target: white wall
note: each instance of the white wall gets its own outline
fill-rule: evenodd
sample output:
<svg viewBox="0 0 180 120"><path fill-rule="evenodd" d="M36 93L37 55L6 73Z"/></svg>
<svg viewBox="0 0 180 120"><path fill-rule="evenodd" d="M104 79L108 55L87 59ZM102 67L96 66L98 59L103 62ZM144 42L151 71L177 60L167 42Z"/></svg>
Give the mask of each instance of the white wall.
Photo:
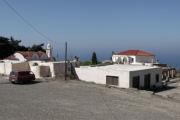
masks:
<svg viewBox="0 0 180 120"><path fill-rule="evenodd" d="M34 74L36 78L49 77L50 77L50 70L49 66L31 66L31 70Z"/></svg>
<svg viewBox="0 0 180 120"><path fill-rule="evenodd" d="M15 58L20 59L18 60L22 62L27 61L22 54L18 53L16 53L14 54Z"/></svg>
<svg viewBox="0 0 180 120"><path fill-rule="evenodd" d="M28 62L25 62L21 63L0 63L0 74L2 74L9 75L11 71L26 71L30 70L30 68Z"/></svg>
<svg viewBox="0 0 180 120"><path fill-rule="evenodd" d="M106 76L117 76L119 79L119 83L118 87L125 88L129 88L129 72L127 71L119 71L105 70L99 69L95 67L96 68L88 67L82 67L78 68L75 68L76 72L77 75L80 80L89 82L93 82L99 84L106 84Z"/></svg>
<svg viewBox="0 0 180 120"><path fill-rule="evenodd" d="M6 60L0 60L3 61L5 63L20 63L20 61L18 60L8 60L4 59Z"/></svg>
<svg viewBox="0 0 180 120"><path fill-rule="evenodd" d="M145 70L134 71L128 72L130 71L120 71L116 70L102 69L98 69L98 67L81 67L79 68L75 68L76 72L77 75L79 79L83 81L92 82L100 84L106 84L106 76L115 76L119 77L119 83L118 87L124 88L128 88L132 87L132 81L133 77L138 76L140 76L140 86L143 87L144 87L144 75L150 73L151 75L151 81L150 85L152 86L154 85L158 87L160 87L162 86L162 82L161 78L162 74L162 69L160 68L145 69ZM157 84L156 81L155 74L159 74L159 81Z"/></svg>
<svg viewBox="0 0 180 120"><path fill-rule="evenodd" d="M154 60L154 56L136 56L136 62L139 63L144 63L142 62L147 63L152 63Z"/></svg>
<svg viewBox="0 0 180 120"><path fill-rule="evenodd" d="M29 64L30 66L34 66L32 65L35 63L37 63L39 67L40 66L48 66L50 70L50 76L53 77L64 76L65 66L64 62L52 62L38 61L30 61ZM67 74L69 74L70 76L71 72L71 67L69 63L68 65ZM40 68L33 68L31 67L31 68L34 72L37 71L33 69L38 69Z"/></svg>
<svg viewBox="0 0 180 120"><path fill-rule="evenodd" d="M140 87L142 87L143 89L144 85L144 77L146 74L150 74L151 76L151 80L150 85L151 87L155 85L157 87L161 87L162 85L162 69L160 68L153 68L155 69L151 69L136 71L131 71L130 74L130 87L132 87L133 79L133 77L139 76L140 78ZM156 74L159 74L159 81L157 84L156 81Z"/></svg>
<svg viewBox="0 0 180 120"><path fill-rule="evenodd" d="M152 63L154 60L154 56L136 56L122 55L113 55L112 57L112 61L115 62L121 62L119 61L123 62L123 59L128 59L128 61L132 64L137 64L148 63ZM133 57L134 61L132 62L131 60Z"/></svg>
<svg viewBox="0 0 180 120"><path fill-rule="evenodd" d="M12 64L10 63L0 63L0 74L9 75L12 70Z"/></svg>

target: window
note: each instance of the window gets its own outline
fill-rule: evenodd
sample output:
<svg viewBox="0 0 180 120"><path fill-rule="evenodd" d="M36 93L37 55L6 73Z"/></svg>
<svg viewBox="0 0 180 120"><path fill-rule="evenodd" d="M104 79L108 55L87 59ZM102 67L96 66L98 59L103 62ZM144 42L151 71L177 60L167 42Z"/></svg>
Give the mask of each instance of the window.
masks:
<svg viewBox="0 0 180 120"><path fill-rule="evenodd" d="M159 74L156 74L156 83L160 82L159 81Z"/></svg>
<svg viewBox="0 0 180 120"><path fill-rule="evenodd" d="M17 74L17 72L11 72L10 75L12 76L16 76Z"/></svg>
<svg viewBox="0 0 180 120"><path fill-rule="evenodd" d="M132 64L134 62L134 58L132 58Z"/></svg>
<svg viewBox="0 0 180 120"><path fill-rule="evenodd" d="M111 85L118 85L119 83L119 78L116 76L106 76L106 84Z"/></svg>
<svg viewBox="0 0 180 120"><path fill-rule="evenodd" d="M10 73L11 77L12 76L16 74L13 72Z"/></svg>

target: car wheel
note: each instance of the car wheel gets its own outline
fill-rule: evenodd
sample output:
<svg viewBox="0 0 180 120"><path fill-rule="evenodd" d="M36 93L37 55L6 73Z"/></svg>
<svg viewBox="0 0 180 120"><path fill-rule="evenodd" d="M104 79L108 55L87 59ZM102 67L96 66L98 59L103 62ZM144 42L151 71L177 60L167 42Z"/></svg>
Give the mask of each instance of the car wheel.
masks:
<svg viewBox="0 0 180 120"><path fill-rule="evenodd" d="M15 84L15 80L13 79L12 80L8 80L13 84Z"/></svg>

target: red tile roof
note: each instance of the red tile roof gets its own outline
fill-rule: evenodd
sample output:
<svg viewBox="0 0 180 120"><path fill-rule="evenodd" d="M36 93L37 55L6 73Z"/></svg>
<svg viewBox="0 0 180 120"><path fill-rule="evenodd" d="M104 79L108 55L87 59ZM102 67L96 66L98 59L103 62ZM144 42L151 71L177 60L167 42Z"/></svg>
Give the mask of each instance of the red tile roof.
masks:
<svg viewBox="0 0 180 120"><path fill-rule="evenodd" d="M16 51L16 53L19 53L23 55L25 57L23 58L29 59L33 58L31 57L37 52L33 51Z"/></svg>
<svg viewBox="0 0 180 120"><path fill-rule="evenodd" d="M14 57L16 56L10 55L12 56L8 56L8 57L4 59L7 60L20 60Z"/></svg>
<svg viewBox="0 0 180 120"><path fill-rule="evenodd" d="M141 56L156 56L153 54L149 53L139 50L127 50L122 52L116 53L113 54L116 55L128 55Z"/></svg>
<svg viewBox="0 0 180 120"><path fill-rule="evenodd" d="M37 51L39 52L36 52L40 58L43 54L47 54L41 51Z"/></svg>
<svg viewBox="0 0 180 120"><path fill-rule="evenodd" d="M31 60L33 55L36 54L40 57L44 54L47 54L45 52L39 51L38 52L32 51L17 51L14 53L19 53L23 55L25 59L26 57L27 60ZM16 56L10 55L12 56L10 56L4 59L11 60L20 60L14 57ZM52 60L52 58L47 58L50 60Z"/></svg>
<svg viewBox="0 0 180 120"><path fill-rule="evenodd" d="M22 54L25 58L29 60L30 59L31 59L34 54L38 54L39 58L40 57L44 54L47 54L45 52L39 51L38 52L32 51L16 51L16 53L18 53Z"/></svg>

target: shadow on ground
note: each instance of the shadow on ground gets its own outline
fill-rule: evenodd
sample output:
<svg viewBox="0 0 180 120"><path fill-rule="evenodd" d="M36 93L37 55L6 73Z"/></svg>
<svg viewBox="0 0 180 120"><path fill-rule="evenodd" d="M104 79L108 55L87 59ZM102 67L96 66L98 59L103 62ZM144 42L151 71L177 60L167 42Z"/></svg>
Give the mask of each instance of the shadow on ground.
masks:
<svg viewBox="0 0 180 120"><path fill-rule="evenodd" d="M20 85L31 85L41 83L43 81L34 81L23 83L18 83L14 84L8 81L3 81L5 82L0 82L0 84L7 84Z"/></svg>
<svg viewBox="0 0 180 120"><path fill-rule="evenodd" d="M163 86L161 89L153 90L152 91L157 93L160 92L169 90L177 88L178 87L170 86Z"/></svg>
<svg viewBox="0 0 180 120"><path fill-rule="evenodd" d="M20 83L16 85L31 85L41 83L43 81L30 81L32 82Z"/></svg>

